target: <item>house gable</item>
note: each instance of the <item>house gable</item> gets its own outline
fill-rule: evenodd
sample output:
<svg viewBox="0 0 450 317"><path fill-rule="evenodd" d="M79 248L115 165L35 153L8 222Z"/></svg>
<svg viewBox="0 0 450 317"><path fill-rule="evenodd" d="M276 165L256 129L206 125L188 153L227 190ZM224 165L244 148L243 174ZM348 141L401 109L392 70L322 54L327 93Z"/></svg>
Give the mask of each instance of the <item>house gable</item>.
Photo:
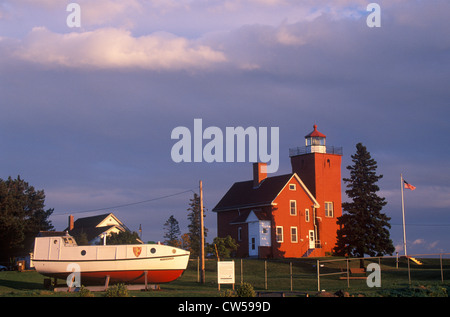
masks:
<svg viewBox="0 0 450 317"><path fill-rule="evenodd" d="M316 199L305 185L298 175L295 173L293 173L291 177L286 183L280 191L272 202L273 205L276 199L283 191L288 190L290 190L286 187L291 183L292 178L296 180L302 189L306 194L313 204L314 208L319 208L320 206Z"/></svg>
<svg viewBox="0 0 450 317"><path fill-rule="evenodd" d="M73 229L70 231L68 226L65 230L74 236L78 236L82 234L85 234L90 244L98 243L103 235L109 235L112 233L116 233L123 232L128 230L124 224L112 213L82 218L76 220L73 225Z"/></svg>
<svg viewBox="0 0 450 317"><path fill-rule="evenodd" d="M124 227L124 225L114 214L110 213L102 220L96 225L96 227L113 226Z"/></svg>

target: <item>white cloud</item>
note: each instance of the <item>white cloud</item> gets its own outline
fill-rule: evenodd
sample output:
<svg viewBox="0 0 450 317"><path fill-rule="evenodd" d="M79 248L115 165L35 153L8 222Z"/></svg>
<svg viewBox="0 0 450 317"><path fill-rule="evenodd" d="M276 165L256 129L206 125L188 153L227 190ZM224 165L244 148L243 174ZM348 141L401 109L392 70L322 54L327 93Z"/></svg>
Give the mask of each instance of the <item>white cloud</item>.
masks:
<svg viewBox="0 0 450 317"><path fill-rule="evenodd" d="M22 42L15 52L16 57L35 63L53 66L61 66L77 68L119 68L130 67L157 70L164 69L168 70L191 69L205 69L217 63L225 62L226 58L224 54L194 40L190 40L164 32L159 32L134 38L130 31L113 28L103 28L89 32L61 34L52 32L43 27L35 27Z"/></svg>

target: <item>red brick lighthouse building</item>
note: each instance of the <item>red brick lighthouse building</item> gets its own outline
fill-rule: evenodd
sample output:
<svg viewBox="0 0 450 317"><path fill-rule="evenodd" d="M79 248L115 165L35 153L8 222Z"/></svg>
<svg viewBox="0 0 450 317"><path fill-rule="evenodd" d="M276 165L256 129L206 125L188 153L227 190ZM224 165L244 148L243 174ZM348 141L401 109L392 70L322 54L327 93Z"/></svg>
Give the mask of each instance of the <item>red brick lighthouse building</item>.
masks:
<svg viewBox="0 0 450 317"><path fill-rule="evenodd" d="M330 254L336 243L337 219L342 214L341 201L341 166L342 148L326 146L326 136L318 131L314 124L314 130L305 137L305 146L290 149L292 173L278 176L267 177L265 163L253 163L253 180L234 183L228 191L213 209L217 214L218 236L225 237L229 235L236 240L239 245L236 256L243 257L247 256L260 257L290 257L323 256Z"/></svg>

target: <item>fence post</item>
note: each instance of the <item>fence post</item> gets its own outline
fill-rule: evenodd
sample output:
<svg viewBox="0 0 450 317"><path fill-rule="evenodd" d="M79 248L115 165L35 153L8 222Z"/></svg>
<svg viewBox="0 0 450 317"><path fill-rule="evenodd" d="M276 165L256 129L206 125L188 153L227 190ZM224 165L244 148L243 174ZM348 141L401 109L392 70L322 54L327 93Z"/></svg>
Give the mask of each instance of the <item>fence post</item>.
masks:
<svg viewBox="0 0 450 317"><path fill-rule="evenodd" d="M290 290L292 293L293 289L293 283L292 268L292 262L290 262Z"/></svg>
<svg viewBox="0 0 450 317"><path fill-rule="evenodd" d="M347 288L349 288L349 260L347 257L346 261L347 277Z"/></svg>
<svg viewBox="0 0 450 317"><path fill-rule="evenodd" d="M441 280L442 284L444 282L443 271L442 256L442 252L440 255L440 264L441 276Z"/></svg>
<svg viewBox="0 0 450 317"><path fill-rule="evenodd" d="M267 291L267 260L265 260L265 288Z"/></svg>
<svg viewBox="0 0 450 317"><path fill-rule="evenodd" d="M410 265L409 258L410 257L406 256L407 262L408 271L408 275L409 285L411 285L411 281L410 270Z"/></svg>
<svg viewBox="0 0 450 317"><path fill-rule="evenodd" d="M200 261L198 256L197 258L197 281L199 284L200 280Z"/></svg>
<svg viewBox="0 0 450 317"><path fill-rule="evenodd" d="M243 260L241 257L241 267L240 272L241 270L240 274L241 272L241 286L243 283Z"/></svg>
<svg viewBox="0 0 450 317"><path fill-rule="evenodd" d="M320 292L320 268L319 264L320 264L319 262L321 261L317 260L317 276L318 288L318 292Z"/></svg>

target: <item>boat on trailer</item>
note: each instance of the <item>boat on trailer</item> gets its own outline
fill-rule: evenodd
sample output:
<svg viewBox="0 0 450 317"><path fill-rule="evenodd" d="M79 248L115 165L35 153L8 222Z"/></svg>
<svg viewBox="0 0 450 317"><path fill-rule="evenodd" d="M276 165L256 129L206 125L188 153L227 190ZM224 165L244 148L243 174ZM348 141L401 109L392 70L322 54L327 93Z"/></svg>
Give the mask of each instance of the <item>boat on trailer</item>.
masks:
<svg viewBox="0 0 450 317"><path fill-rule="evenodd" d="M130 284L149 283L154 284L167 283L175 280L180 277L187 268L190 252L182 249L164 245L156 244L116 245L96 245L78 246L74 238L66 232L42 232L35 239L34 251L32 260L36 271L47 277L65 279L74 272L74 267L79 270L81 282L95 284L105 283L106 278L111 283L123 283Z"/></svg>

